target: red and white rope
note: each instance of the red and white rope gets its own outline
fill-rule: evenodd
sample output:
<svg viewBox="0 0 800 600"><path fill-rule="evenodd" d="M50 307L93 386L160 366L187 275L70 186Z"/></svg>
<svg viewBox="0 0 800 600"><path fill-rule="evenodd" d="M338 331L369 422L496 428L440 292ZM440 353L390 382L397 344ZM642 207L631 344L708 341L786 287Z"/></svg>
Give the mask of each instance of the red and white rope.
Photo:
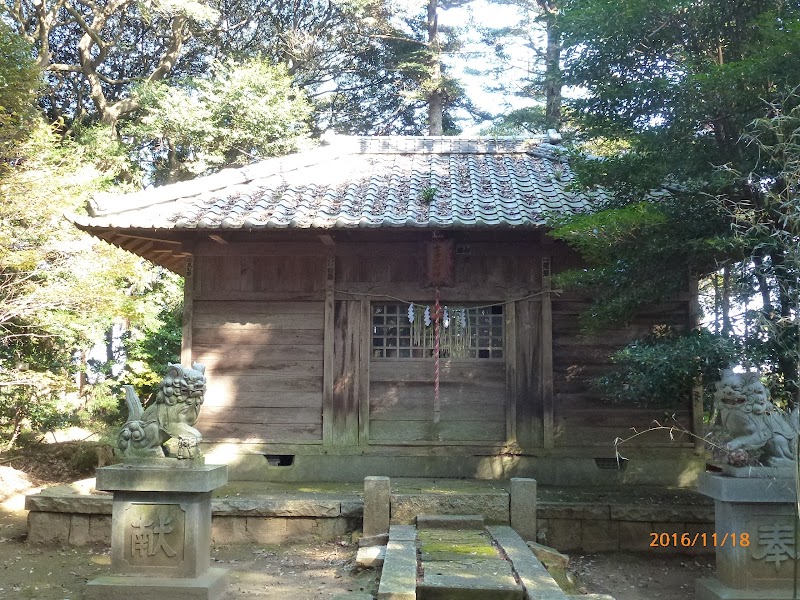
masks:
<svg viewBox="0 0 800 600"><path fill-rule="evenodd" d="M434 411L433 422L437 425L440 421L441 406L440 401L440 327L442 316L442 309L439 298L439 288L437 287L435 292L434 319Z"/></svg>

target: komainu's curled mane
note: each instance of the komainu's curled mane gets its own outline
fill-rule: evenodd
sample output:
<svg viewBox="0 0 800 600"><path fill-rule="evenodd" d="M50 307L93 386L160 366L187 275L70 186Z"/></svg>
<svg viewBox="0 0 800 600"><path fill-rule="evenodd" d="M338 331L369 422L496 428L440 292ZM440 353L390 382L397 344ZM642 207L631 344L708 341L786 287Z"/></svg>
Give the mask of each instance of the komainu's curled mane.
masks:
<svg viewBox="0 0 800 600"><path fill-rule="evenodd" d="M160 384L153 403L144 409L132 386L124 386L129 415L118 437L118 447L124 457L165 457L163 446L174 438L177 458L194 458L197 452L196 447L202 437L199 431L194 428L204 397L206 386L205 367L195 362L191 368L170 363L167 373Z"/></svg>
<svg viewBox="0 0 800 600"><path fill-rule="evenodd" d="M722 373L720 381L716 383L715 402L720 414L723 431L729 439L724 447L730 452L747 451L756 454L763 464L774 467L793 466L795 440L798 434L798 410L794 410L791 415L787 415L775 407L769 400L769 392L761 382L758 372L737 373L730 369L726 369Z"/></svg>

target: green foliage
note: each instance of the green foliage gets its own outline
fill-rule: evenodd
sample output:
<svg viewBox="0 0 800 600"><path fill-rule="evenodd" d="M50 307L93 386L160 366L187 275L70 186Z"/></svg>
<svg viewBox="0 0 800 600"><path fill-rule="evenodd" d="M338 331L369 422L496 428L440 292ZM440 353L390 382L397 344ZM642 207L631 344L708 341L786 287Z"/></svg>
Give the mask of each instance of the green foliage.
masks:
<svg viewBox="0 0 800 600"><path fill-rule="evenodd" d="M121 383L133 385L142 399L151 396L166 372L169 363L180 363L180 355L182 335L182 287L177 277L165 274L160 284L160 289L151 290L147 295L147 300L150 307L158 307L159 311L150 321L131 328L122 335L122 341L125 357L124 368L118 379Z"/></svg>
<svg viewBox="0 0 800 600"><path fill-rule="evenodd" d="M5 161L15 159L15 148L26 136L29 128L36 116L33 103L39 83L39 72L31 57L31 49L25 40L14 32L5 21L0 19L0 159L4 160L0 164L0 176L2 176Z"/></svg>
<svg viewBox="0 0 800 600"><path fill-rule="evenodd" d="M26 431L44 431L72 419L81 405L77 393L90 394L88 389L77 389L76 375L87 368L75 358L103 339L114 323L124 318L134 327L159 327L160 304L150 302L148 295L156 286L150 282L159 277L140 259L87 236L62 217L65 210L77 210L92 193L108 189L123 173L132 174L124 152L106 129L84 130L77 140L61 140L41 121L17 150L24 159L0 180L0 192L6 201L0 207L0 356L0 428L8 446Z"/></svg>
<svg viewBox="0 0 800 600"><path fill-rule="evenodd" d="M772 0L752 4L729 1L658 3L641 0L571 0L564 4L561 24L565 42L565 82L582 88L584 93L570 102L570 116L597 157L574 161L578 187L607 190L610 200L597 207L596 214L579 216L558 224L557 234L587 255L591 268L566 275L563 280L592 290L596 301L583 323L592 327L629 318L639 306L687 291L688 275L709 275L724 267L727 281L720 293L726 314L725 333L735 337L744 362L765 370L776 385L775 394L796 401L800 399L796 325L798 290L796 200L797 145L789 142L798 124L791 119L798 102L793 92L800 82L800 64L790 58L800 50L800 5ZM732 301L755 307L734 325L729 314ZM669 190L670 196L652 190Z"/></svg>
<svg viewBox="0 0 800 600"><path fill-rule="evenodd" d="M546 132L546 116L543 106L533 106L514 110L502 115L495 120L491 126L481 131L481 135L494 136L523 136L533 134L540 134Z"/></svg>
<svg viewBox="0 0 800 600"><path fill-rule="evenodd" d="M123 126L123 135L132 137L152 155L157 183L205 173L227 166L245 164L261 159L294 151L308 134L311 106L302 91L296 88L284 67L270 65L262 61L252 60L242 64L231 62L215 64L208 78L146 84L138 88L137 97L142 108L139 118Z"/></svg>
<svg viewBox="0 0 800 600"><path fill-rule="evenodd" d="M628 321L643 305L673 298L688 289L690 274L705 271L714 267L714 261L728 245L729 230L720 215L720 207L710 199L701 199L692 196L664 195L656 202L645 202L574 216L567 216L551 221L555 228L550 235L565 241L578 250L588 263L586 268L564 272L555 276L557 285L585 289L593 294L592 308L582 316L582 325L587 330L596 331L612 323Z"/></svg>
<svg viewBox="0 0 800 600"><path fill-rule="evenodd" d="M700 381L706 388L705 398L710 399L714 383L718 378L720 370L729 366L741 355L735 339L701 330L681 333L667 328L657 328L649 337L633 342L611 357L616 369L597 380L599 390L621 403L638 407L653 407L673 408L685 405L691 398L693 389Z"/></svg>

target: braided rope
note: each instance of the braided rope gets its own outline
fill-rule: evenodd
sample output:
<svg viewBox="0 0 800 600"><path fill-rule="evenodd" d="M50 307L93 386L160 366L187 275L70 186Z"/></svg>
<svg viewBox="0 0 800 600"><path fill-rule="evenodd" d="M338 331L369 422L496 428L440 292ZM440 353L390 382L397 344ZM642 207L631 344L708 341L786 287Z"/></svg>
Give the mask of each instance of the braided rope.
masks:
<svg viewBox="0 0 800 600"><path fill-rule="evenodd" d="M433 420L434 424L438 424L440 420L441 405L440 400L440 327L442 316L442 309L439 298L439 289L437 286L435 294L434 317L434 411Z"/></svg>

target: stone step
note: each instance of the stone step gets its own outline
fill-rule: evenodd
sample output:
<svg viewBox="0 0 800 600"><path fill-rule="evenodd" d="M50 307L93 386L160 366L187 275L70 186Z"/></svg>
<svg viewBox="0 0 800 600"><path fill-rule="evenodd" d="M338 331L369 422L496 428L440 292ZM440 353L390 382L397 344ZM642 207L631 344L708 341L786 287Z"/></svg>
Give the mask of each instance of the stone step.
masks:
<svg viewBox="0 0 800 600"><path fill-rule="evenodd" d="M508 562L499 558L491 559L467 559L459 561L454 560L444 561L431 561L423 562L423 577L417 588L417 600L523 600L524 594L520 585L515 581L511 566Z"/></svg>
<svg viewBox="0 0 800 600"><path fill-rule="evenodd" d="M359 567L366 568L378 567L384 564L386 550L386 546L372 546L359 548L357 552L356 563Z"/></svg>
<svg viewBox="0 0 800 600"><path fill-rule="evenodd" d="M464 529L483 529L484 525L484 519L482 515L417 515L416 520L418 529L451 529L455 530Z"/></svg>
<svg viewBox="0 0 800 600"><path fill-rule="evenodd" d="M378 600L416 600L416 577L417 573L416 530L409 526L390 526L389 537L377 596Z"/></svg>
<svg viewBox="0 0 800 600"><path fill-rule="evenodd" d="M422 575L417 587L417 600L521 600L525 597L522 588L515 579L511 563L502 558L488 533L483 528L468 530L438 529L418 529L418 536Z"/></svg>

